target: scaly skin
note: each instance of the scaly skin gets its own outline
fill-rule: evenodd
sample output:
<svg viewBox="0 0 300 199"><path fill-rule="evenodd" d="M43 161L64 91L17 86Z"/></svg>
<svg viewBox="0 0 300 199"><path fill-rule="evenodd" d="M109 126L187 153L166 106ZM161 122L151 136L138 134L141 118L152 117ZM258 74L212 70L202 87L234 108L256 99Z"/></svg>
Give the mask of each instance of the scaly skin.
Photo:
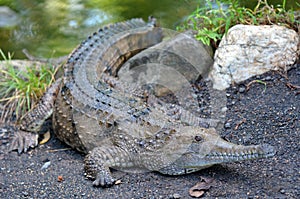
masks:
<svg viewBox="0 0 300 199"><path fill-rule="evenodd" d="M190 124L170 116L168 111L157 104L148 104L141 99L126 92L111 87L104 81L103 75L116 75L123 62L141 50L160 42L162 38L161 29L156 27L153 18L147 25L141 19L134 19L123 23L119 23L100 30L91 36L73 51L64 67L64 75L61 86L58 82L53 85L45 95L49 100L42 100L34 112L30 113L22 121L21 129L33 132L23 135L25 138L35 134L43 122L53 110L53 126L57 137L72 147L84 153L88 153L85 159L85 170L87 176L94 179L93 185L106 187L112 185L115 181L110 172L109 168L125 169L130 168L137 168L160 172L171 175L178 175L193 172L219 163L230 162L273 156L275 150L270 146L264 145L244 146L236 145L221 139L213 128L199 128L196 123ZM28 144L23 144L19 142L15 142L11 149L27 150ZM54 107L46 104L56 101Z"/></svg>
<svg viewBox="0 0 300 199"><path fill-rule="evenodd" d="M191 173L211 166L215 164L255 159L259 158L272 157L275 153L274 147L267 145L256 145L246 146L233 144L222 139L213 127L209 129L191 126L185 126L179 125L174 128L157 133L150 137L142 139L137 139L128 135L119 134L115 132L114 141L115 145L104 145L93 149L85 158L85 170L88 177L94 180L93 185L106 187L112 185L115 181L108 168L113 168L126 170L126 168L140 168L151 171L157 171L164 174L173 175L179 175Z"/></svg>

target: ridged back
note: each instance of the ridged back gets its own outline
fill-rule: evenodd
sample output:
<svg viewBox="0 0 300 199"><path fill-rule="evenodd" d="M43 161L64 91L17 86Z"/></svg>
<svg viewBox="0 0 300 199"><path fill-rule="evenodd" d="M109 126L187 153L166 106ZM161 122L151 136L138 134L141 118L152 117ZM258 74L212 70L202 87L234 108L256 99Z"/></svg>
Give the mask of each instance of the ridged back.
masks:
<svg viewBox="0 0 300 199"><path fill-rule="evenodd" d="M131 107L127 103L123 96L110 92L110 88L101 79L104 72L114 76L123 63L130 57L142 50L158 43L162 40L162 32L160 28L156 27L154 19L147 24L141 19L134 19L127 21L107 26L94 33L84 41L73 51L64 67L64 72L63 85L57 99L54 114L54 124L55 132L59 133L58 137L75 148L81 151L85 151L82 147L83 145L89 148L93 148L96 140L103 140L104 133L110 130L100 122L108 125L115 120L116 111L123 115L124 110L129 110ZM81 143L83 136L88 137L84 139L86 143Z"/></svg>

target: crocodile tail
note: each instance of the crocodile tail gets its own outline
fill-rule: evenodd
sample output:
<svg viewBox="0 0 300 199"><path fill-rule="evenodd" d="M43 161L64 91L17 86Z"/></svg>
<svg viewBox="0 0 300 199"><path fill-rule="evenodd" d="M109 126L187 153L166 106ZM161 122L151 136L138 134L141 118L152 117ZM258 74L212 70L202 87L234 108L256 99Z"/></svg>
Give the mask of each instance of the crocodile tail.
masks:
<svg viewBox="0 0 300 199"><path fill-rule="evenodd" d="M129 103L121 103L126 100L121 97L108 86L106 81L104 81L103 76L117 74L118 70L126 60L140 51L161 42L163 36L160 28L152 27L156 24L155 19L151 20L153 25L150 26L141 19L132 19L127 21L109 25L99 29L80 44L78 48L71 53L67 62L64 66L64 71L63 84L55 104L54 119L59 122L54 123L54 131L59 132L61 141L62 140L78 150L78 146L82 145L88 149L92 148L92 145L86 137L91 137L89 132L105 132L108 127L103 124L107 124L121 113L125 113L131 108ZM107 134L100 134L96 140L92 140L92 143L99 143L106 139Z"/></svg>
<svg viewBox="0 0 300 199"><path fill-rule="evenodd" d="M44 94L39 102L28 112L22 117L19 123L19 126L21 130L37 133L40 131L42 126L47 119L52 115L53 109L54 104L60 87L61 82L61 78L59 78L50 86Z"/></svg>
<svg viewBox="0 0 300 199"><path fill-rule="evenodd" d="M115 76L124 62L137 53L142 50L158 43L162 40L162 34L160 30L150 27L141 19L132 19L127 21L114 24L103 27L83 41L76 50L73 51L64 67L64 85L71 89L73 97L78 100L90 106L96 101L93 99L95 91L97 93L99 89L95 89L99 84L99 79L100 81L104 72L110 75ZM151 22L154 26L156 19L152 17ZM81 96L87 96L83 100ZM86 76L81 75L86 73Z"/></svg>

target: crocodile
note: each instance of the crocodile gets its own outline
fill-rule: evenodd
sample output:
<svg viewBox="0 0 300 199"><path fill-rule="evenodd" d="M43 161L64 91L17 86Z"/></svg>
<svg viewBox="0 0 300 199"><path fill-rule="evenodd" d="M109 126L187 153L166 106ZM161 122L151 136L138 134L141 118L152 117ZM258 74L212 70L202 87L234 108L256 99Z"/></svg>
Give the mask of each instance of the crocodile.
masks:
<svg viewBox="0 0 300 199"><path fill-rule="evenodd" d="M141 19L134 19L110 25L100 29L85 40L72 52L64 66L64 75L51 86L42 98L37 106L24 117L19 125L19 130L9 149L13 150L17 149L19 153L37 145L38 132L46 119L52 116L53 130L58 138L75 149L86 154L84 161L85 176L93 180L93 186L107 187L114 184L116 180L111 173L110 168L122 169L137 168L142 170L157 171L163 174L178 175L194 172L215 164L270 157L275 154L274 147L266 144L245 146L232 143L221 138L215 128L205 128L194 124L189 124L171 116L168 111L157 104L152 104L129 92L115 88L105 81L106 74L116 75L124 62L142 50L161 42L163 38L162 29L156 25L155 19L151 18L147 24Z"/></svg>

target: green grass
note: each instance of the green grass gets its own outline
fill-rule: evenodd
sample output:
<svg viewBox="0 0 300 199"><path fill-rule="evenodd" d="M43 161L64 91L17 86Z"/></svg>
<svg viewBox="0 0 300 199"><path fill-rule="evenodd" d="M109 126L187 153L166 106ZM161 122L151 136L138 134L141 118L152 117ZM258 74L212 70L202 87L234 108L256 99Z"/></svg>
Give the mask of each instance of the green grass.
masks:
<svg viewBox="0 0 300 199"><path fill-rule="evenodd" d="M260 25L273 25L273 24L285 26L294 30L299 31L300 23L299 19L295 19L295 12L291 9L286 11L286 0L283 0L281 5L275 6L267 4L267 0L258 0L258 2L254 9L245 8L240 6L237 0L228 0L226 4L220 2L220 0L216 0L216 6L214 7L210 0L206 0L206 6L201 7L196 9L187 19L182 26L176 28L179 30L193 29L197 32L196 39L202 42L207 45L211 45L216 48L223 35L226 34L229 28L237 24Z"/></svg>
<svg viewBox="0 0 300 199"><path fill-rule="evenodd" d="M35 65L29 66L24 66L24 70L21 70L12 65L11 61L12 57L10 53L6 56L0 48L0 54L4 61L5 62L4 67L0 68L0 102L2 105L2 114L1 116L2 120L9 118L13 116L18 120L29 110L32 108L32 107L43 94L46 90L49 85L54 81L54 76L56 69L50 65L46 64L39 66Z"/></svg>

